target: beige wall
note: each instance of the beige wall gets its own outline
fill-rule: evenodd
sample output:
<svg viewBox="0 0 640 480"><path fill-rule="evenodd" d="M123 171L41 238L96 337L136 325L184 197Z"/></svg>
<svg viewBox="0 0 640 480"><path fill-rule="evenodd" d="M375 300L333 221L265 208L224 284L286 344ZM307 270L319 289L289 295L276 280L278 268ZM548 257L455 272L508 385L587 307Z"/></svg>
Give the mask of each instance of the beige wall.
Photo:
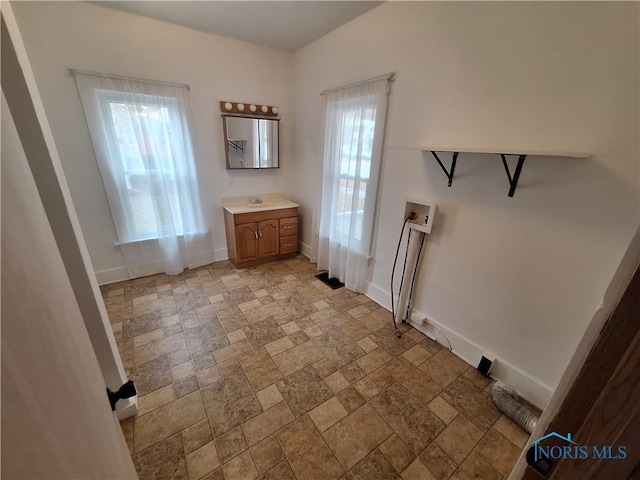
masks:
<svg viewBox="0 0 640 480"><path fill-rule="evenodd" d="M2 478L138 478L120 428L107 400L105 383L30 170L3 94L2 99L2 320L1 342L2 398Z"/></svg>
<svg viewBox="0 0 640 480"><path fill-rule="evenodd" d="M368 294L389 307L389 278L404 212L404 196L437 202L439 210L423 263L414 303L417 318L429 317L452 342L455 351L476 366L482 354L492 353L498 358L497 371L537 403L546 404L587 325L639 221L638 84L638 4L617 2L388 2L294 53L296 124L294 152L296 184L291 189L302 206L303 226L302 241L310 247L315 233L312 227L319 200L323 143L322 90L395 71L374 241L372 282ZM485 149L586 152L593 156L587 160L535 157L527 158L515 197L507 198L508 182L499 157L460 154L452 189L434 159L407 148L427 145ZM428 332L442 338L441 333L431 327Z"/></svg>

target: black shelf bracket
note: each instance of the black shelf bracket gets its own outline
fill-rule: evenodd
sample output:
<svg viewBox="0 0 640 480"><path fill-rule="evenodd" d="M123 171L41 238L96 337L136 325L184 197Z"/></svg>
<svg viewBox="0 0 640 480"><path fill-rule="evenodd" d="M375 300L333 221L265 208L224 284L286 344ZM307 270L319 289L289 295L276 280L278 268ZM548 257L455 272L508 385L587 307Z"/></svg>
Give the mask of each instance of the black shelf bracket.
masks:
<svg viewBox="0 0 640 480"><path fill-rule="evenodd" d="M477 155L499 155L501 159L508 178L510 189L509 187L508 197L513 197L517 187L525 159L529 156L538 157L538 156L547 157L577 158L584 159L590 158L590 155L585 153L565 152L537 152L526 150L512 150L500 153L500 150L474 149L453 147L449 148L439 148L431 146L429 147L420 147L424 159L428 156L426 152L430 152L446 175L448 180L448 186L451 187L455 171L457 158L459 153L467 153ZM446 168L437 153L452 153L452 162L449 169ZM514 169L510 168L507 157L517 157L517 162Z"/></svg>
<svg viewBox="0 0 640 480"><path fill-rule="evenodd" d="M456 164L457 160L458 152L453 152L451 166L449 170L445 167L435 151L430 151L446 175L448 179L448 187L451 187L455 171Z"/></svg>
<svg viewBox="0 0 640 480"><path fill-rule="evenodd" d="M527 155L519 155L517 165L512 176L506 157L507 154L500 154L509 181L510 189L508 195L509 197L513 197L517 186L523 165Z"/></svg>

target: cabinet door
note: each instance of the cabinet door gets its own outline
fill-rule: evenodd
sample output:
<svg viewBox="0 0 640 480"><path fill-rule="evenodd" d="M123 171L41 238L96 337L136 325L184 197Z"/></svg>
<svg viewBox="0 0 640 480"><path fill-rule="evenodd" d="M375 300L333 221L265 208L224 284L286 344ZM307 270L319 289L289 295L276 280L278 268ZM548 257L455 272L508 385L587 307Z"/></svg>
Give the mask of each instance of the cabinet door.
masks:
<svg viewBox="0 0 640 480"><path fill-rule="evenodd" d="M277 256L279 253L279 243L278 222L277 218L272 220L266 220L258 223L259 253L259 257L262 258L273 256Z"/></svg>
<svg viewBox="0 0 640 480"><path fill-rule="evenodd" d="M259 258L258 242L258 227L256 223L249 223L235 226L237 255L237 262L239 263L247 261L256 260Z"/></svg>

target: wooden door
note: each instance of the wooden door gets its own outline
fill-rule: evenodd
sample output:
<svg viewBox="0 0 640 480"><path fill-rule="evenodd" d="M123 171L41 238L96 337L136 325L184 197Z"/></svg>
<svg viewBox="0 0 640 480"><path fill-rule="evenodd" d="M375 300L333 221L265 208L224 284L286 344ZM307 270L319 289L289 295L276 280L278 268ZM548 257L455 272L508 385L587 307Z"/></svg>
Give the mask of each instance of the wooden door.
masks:
<svg viewBox="0 0 640 480"><path fill-rule="evenodd" d="M255 223L249 223L247 224L242 224L235 227L237 254L237 262L239 263L256 260L259 258L258 240L258 225Z"/></svg>
<svg viewBox="0 0 640 480"><path fill-rule="evenodd" d="M543 442L549 453L554 446L556 453L569 446L569 453L550 459L552 464L545 477L526 464L523 454L509 479L538 480L542 478L561 480L638 480L640 470L640 232L639 228L606 294L602 305L584 336L551 401L532 435L532 443L549 435L553 436ZM579 447L568 445L566 437L571 434L571 442Z"/></svg>
<svg viewBox="0 0 640 480"><path fill-rule="evenodd" d="M272 220L266 220L258 223L258 229L259 249L258 253L260 258L266 258L279 255L279 237L278 222L277 218Z"/></svg>

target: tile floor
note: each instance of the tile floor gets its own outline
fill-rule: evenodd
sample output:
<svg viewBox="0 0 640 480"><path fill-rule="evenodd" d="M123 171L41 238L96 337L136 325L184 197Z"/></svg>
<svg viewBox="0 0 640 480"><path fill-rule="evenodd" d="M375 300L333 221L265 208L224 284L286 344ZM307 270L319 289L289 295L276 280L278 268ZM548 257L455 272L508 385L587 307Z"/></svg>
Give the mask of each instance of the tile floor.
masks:
<svg viewBox="0 0 640 480"><path fill-rule="evenodd" d="M398 340L391 325L391 314L367 297L344 289L332 290L314 278L315 266L301 255L292 259L239 270L224 261L172 276L158 275L101 287L128 376L135 381L139 392L140 414L121 423L140 479L312 480L353 479L412 479L429 480L506 479L529 436L495 408L488 392L490 383L470 366L411 327L402 326L403 336Z"/></svg>

